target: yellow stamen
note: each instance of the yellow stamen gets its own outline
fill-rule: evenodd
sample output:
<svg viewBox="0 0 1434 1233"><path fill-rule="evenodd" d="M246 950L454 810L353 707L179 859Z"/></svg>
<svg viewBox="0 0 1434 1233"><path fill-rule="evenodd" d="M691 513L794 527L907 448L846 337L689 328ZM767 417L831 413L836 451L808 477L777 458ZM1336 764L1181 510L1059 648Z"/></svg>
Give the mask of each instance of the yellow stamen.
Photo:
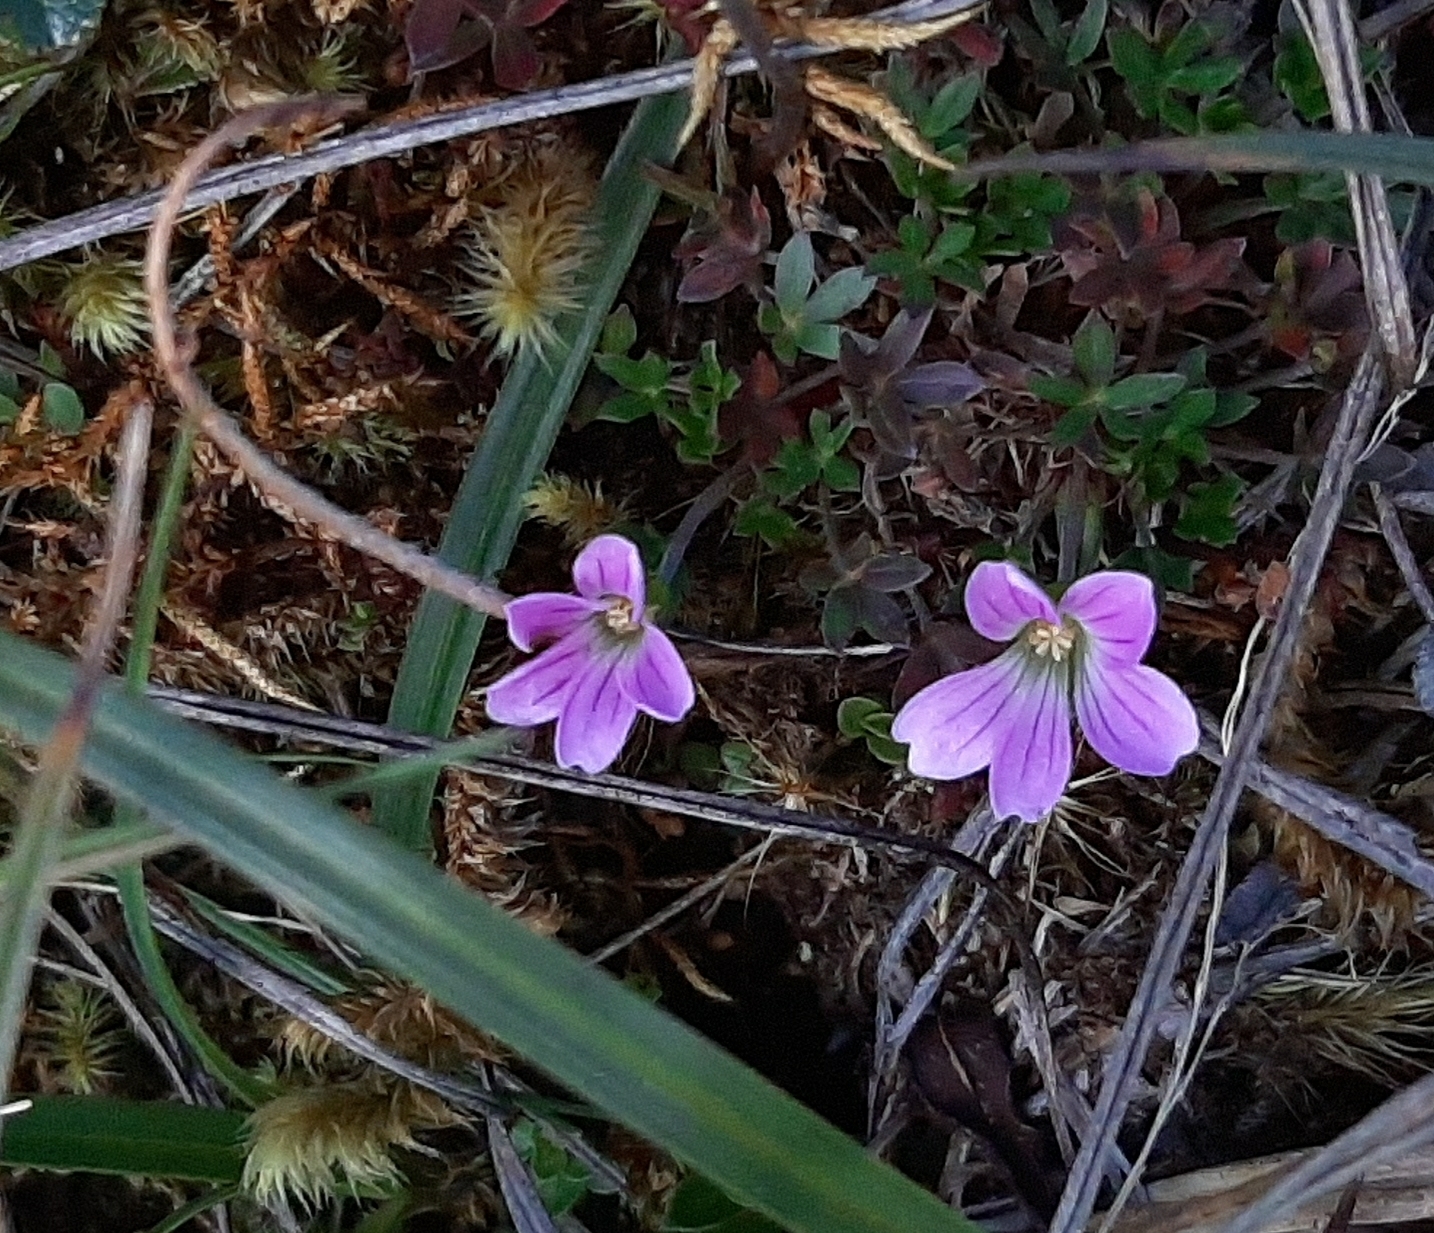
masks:
<svg viewBox="0 0 1434 1233"><path fill-rule="evenodd" d="M1075 631L1068 625L1063 623L1059 625L1043 620L1034 621L1027 636L1027 642L1034 650L1037 656L1049 656L1055 664L1062 662L1073 650L1075 642Z"/></svg>
<svg viewBox="0 0 1434 1233"><path fill-rule="evenodd" d="M618 636L632 636L641 630L641 621L636 615L632 601L625 596L610 597L609 605L602 618L608 629Z"/></svg>

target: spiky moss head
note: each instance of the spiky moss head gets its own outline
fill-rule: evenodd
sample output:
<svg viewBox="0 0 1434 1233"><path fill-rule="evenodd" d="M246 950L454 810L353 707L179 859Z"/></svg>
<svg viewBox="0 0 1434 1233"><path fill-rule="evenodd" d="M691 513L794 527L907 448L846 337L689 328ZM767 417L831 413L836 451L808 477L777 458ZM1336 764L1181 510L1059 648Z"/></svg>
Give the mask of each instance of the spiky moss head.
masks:
<svg viewBox="0 0 1434 1233"><path fill-rule="evenodd" d="M313 1210L340 1194L393 1187L403 1179L391 1152L398 1148L426 1151L414 1137L413 1130L450 1120L433 1118L436 1102L403 1083L390 1090L365 1082L296 1089L263 1104L250 1115L247 1127L248 1148L242 1178L244 1186L261 1205L284 1201Z"/></svg>
<svg viewBox="0 0 1434 1233"><path fill-rule="evenodd" d="M70 324L71 338L75 345L88 347L101 358L128 353L139 347L149 327L141 264L137 261L109 256L101 253L90 253L79 266L67 267L61 299L61 312Z"/></svg>
<svg viewBox="0 0 1434 1233"><path fill-rule="evenodd" d="M501 199L478 216L458 264L467 285L455 298L454 314L480 323L482 336L492 340L494 351L506 358L521 350L545 351L557 342L555 323L562 314L578 307L576 279L592 247L587 215L594 195L590 169L579 161L565 166L552 154L519 171L506 183Z"/></svg>
<svg viewBox="0 0 1434 1233"><path fill-rule="evenodd" d="M524 496L524 504L532 517L562 530L565 542L572 546L583 544L627 520L627 512L622 501L612 501L603 493L600 481L591 485L560 474L545 474L538 477L533 486Z"/></svg>
<svg viewBox="0 0 1434 1233"><path fill-rule="evenodd" d="M62 1090L79 1095L91 1095L120 1073L119 1056L125 1039L116 1010L106 994L94 986L68 979L51 984L36 1012L36 1029L31 1035L30 1051L51 1082Z"/></svg>

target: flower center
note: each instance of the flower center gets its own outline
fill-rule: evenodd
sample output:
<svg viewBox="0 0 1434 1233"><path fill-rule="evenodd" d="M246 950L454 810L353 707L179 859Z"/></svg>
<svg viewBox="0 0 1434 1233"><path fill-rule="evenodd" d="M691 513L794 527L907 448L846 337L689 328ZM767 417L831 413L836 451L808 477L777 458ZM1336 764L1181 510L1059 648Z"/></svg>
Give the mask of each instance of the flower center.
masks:
<svg viewBox="0 0 1434 1233"><path fill-rule="evenodd" d="M1036 620L1032 624L1025 640L1039 657L1048 657L1055 663L1060 663L1071 653L1075 645L1076 633L1067 623L1057 624L1042 620Z"/></svg>
<svg viewBox="0 0 1434 1233"><path fill-rule="evenodd" d="M621 638L631 638L641 632L642 624L631 600L624 596L609 597L609 605L601 617L603 623L610 632Z"/></svg>

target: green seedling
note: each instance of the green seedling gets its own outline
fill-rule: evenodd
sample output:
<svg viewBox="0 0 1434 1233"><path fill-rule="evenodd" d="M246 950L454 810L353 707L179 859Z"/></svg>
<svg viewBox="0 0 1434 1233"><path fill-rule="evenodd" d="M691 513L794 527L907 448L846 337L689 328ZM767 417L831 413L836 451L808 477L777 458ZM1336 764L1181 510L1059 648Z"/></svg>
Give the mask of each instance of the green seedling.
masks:
<svg viewBox="0 0 1434 1233"><path fill-rule="evenodd" d="M937 279L951 282L978 293L985 290L984 263L971 248L977 234L976 225L964 221L947 223L938 227L914 214L900 219L897 232L898 248L876 254L868 261L868 269L874 274L895 279L900 289L900 299L904 306L915 309L928 307L935 302Z"/></svg>
<svg viewBox="0 0 1434 1233"><path fill-rule="evenodd" d="M1238 56L1211 54L1215 39L1207 25L1199 21L1189 21L1164 44L1151 41L1131 26L1108 31L1107 45L1113 67L1126 83L1127 92L1141 118L1159 120L1178 133L1189 135L1201 132L1224 131L1249 121L1242 106L1235 99L1216 99L1216 95L1238 81L1245 68Z"/></svg>
<svg viewBox="0 0 1434 1233"><path fill-rule="evenodd" d="M55 433L74 436L84 428L85 410L82 400L74 388L63 380L65 373L63 362L53 349L42 343L40 357L41 367L55 379L40 383L41 413L45 426ZM17 374L7 368L0 368L0 425L15 423L27 402Z"/></svg>
<svg viewBox="0 0 1434 1233"><path fill-rule="evenodd" d="M893 59L883 84L893 100L914 122L919 132L941 156L953 163L965 163L971 134L965 126L984 84L978 73L967 73L945 83L930 96L917 83L909 61L898 56ZM890 148L885 155L897 191L923 208L946 213L960 208L975 186L957 182L944 171L917 160L902 151Z"/></svg>
<svg viewBox="0 0 1434 1233"><path fill-rule="evenodd" d="M1168 373L1141 373L1115 380L1117 349L1113 331L1099 315L1091 314L1076 332L1072 342L1075 375L1068 378L1035 374L1027 381L1032 393L1067 410L1053 430L1052 442L1059 446L1074 445L1087 435L1101 416L1153 407L1172 398L1187 385L1184 375Z"/></svg>
<svg viewBox="0 0 1434 1233"><path fill-rule="evenodd" d="M553 1217L563 1217L594 1188L592 1173L567 1150L551 1139L531 1120L521 1119L512 1128L510 1136L518 1155L529 1167L545 1209Z"/></svg>
<svg viewBox="0 0 1434 1233"><path fill-rule="evenodd" d="M773 460L772 469L762 476L763 487L776 498L785 499L795 497L816 482L822 481L833 491L855 492L860 489L860 474L856 464L842 453L855 425L850 419L834 426L830 415L826 410L813 411L809 421L810 442L792 438L785 441Z"/></svg>
<svg viewBox="0 0 1434 1233"><path fill-rule="evenodd" d="M772 291L772 301L761 306L758 317L759 328L771 337L773 353L787 365L795 362L800 352L831 360L838 358L841 333L839 321L866 301L877 279L858 268L843 269L821 284L816 286L815 258L809 234L800 231L790 239L778 256Z"/></svg>
<svg viewBox="0 0 1434 1233"><path fill-rule="evenodd" d="M782 1233L781 1228L759 1212L738 1204L710 1181L695 1174L690 1174L680 1183L673 1197L660 1233Z"/></svg>
<svg viewBox="0 0 1434 1233"><path fill-rule="evenodd" d="M1234 508L1245 488L1244 482L1232 473L1225 473L1212 482L1199 482L1192 484L1182 499L1181 513L1174 528L1175 534L1184 539L1203 542L1219 547L1234 543L1238 535L1238 527L1233 516Z"/></svg>
<svg viewBox="0 0 1434 1233"><path fill-rule="evenodd" d="M842 700L838 707L837 720L839 730L847 739L864 741L870 754L881 762L894 766L901 766L906 760L906 746L892 739L890 730L895 715L884 708L880 702L868 697L858 696Z"/></svg>
<svg viewBox="0 0 1434 1233"><path fill-rule="evenodd" d="M1108 13L1107 0L1097 0L1084 6L1079 16L1072 23L1063 23L1053 0L1031 0L1031 12L1049 51L1067 68L1073 68L1084 63L1096 50L1104 32Z"/></svg>
<svg viewBox="0 0 1434 1233"><path fill-rule="evenodd" d="M1183 357L1175 373L1137 374L1115 381L1116 345L1110 326L1092 314L1072 339L1077 378L1033 376L1029 383L1033 393L1068 408L1051 435L1056 445L1073 445L1088 437L1098 426L1103 432L1102 466L1111 474L1137 482L1145 499L1156 504L1172 497L1185 464L1203 468L1211 463L1207 433L1245 418L1258 402L1249 394L1211 389L1207 381L1205 351L1197 348ZM1215 505L1229 485L1202 499L1187 526L1191 539L1225 535L1226 526L1215 518ZM1223 513L1228 517L1231 502L1226 502Z"/></svg>
<svg viewBox="0 0 1434 1233"><path fill-rule="evenodd" d="M607 401L598 412L598 418L626 424L652 414L678 431L677 454L686 463L709 466L723 447L718 428L718 412L741 386L736 371L723 368L717 358L715 341L703 342L699 357L684 377L673 362L649 350L638 360L628 355L636 341L636 327L625 305L611 314L592 362L606 375L614 380L625 392Z"/></svg>

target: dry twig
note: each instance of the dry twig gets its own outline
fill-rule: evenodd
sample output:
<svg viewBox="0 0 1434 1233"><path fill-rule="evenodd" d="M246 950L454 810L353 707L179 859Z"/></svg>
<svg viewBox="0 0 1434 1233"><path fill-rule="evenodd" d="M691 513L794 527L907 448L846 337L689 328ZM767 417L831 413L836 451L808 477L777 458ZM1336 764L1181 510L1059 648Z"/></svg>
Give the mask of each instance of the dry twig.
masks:
<svg viewBox="0 0 1434 1233"><path fill-rule="evenodd" d="M280 512L292 519L308 522L328 536L382 562L429 589L491 616L503 616L504 595L438 560L383 533L367 521L337 507L304 484L284 472L247 439L230 417L215 403L195 373L179 343L168 283L168 266L173 233L188 196L203 171L220 152L265 127L283 127L320 116L343 114L352 109L351 103L310 99L267 105L238 115L204 140L186 158L157 208L146 255L145 277L157 362L180 402L199 427Z"/></svg>
<svg viewBox="0 0 1434 1233"><path fill-rule="evenodd" d="M298 154L272 154L217 170L196 180L186 194L184 209L191 210L423 147L508 126L620 104L689 88L694 62L687 60L587 82L417 117L409 116L321 142ZM37 225L0 242L0 271L151 225L163 194L151 191ZM986 0L914 0L870 15L889 22L929 20L978 8ZM757 70L755 58L749 55L731 58L721 70L729 78ZM831 49L797 46L776 49L780 56L799 60L829 53Z"/></svg>

